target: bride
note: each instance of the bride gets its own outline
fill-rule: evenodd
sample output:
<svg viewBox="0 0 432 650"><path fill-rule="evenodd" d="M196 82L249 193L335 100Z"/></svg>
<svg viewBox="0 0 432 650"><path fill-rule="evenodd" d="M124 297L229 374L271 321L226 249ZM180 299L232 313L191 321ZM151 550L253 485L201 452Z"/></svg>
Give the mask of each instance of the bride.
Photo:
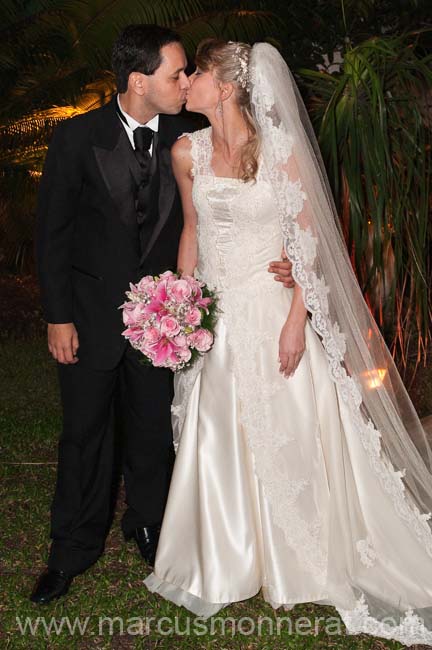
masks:
<svg viewBox="0 0 432 650"><path fill-rule="evenodd" d="M311 602L335 606L350 633L368 633L408 644L432 642L432 455L430 446L390 354L365 303L351 267L315 137L292 76L277 50L267 43L250 45L209 39L199 46L186 109L204 114L212 126L180 138L172 149L173 166L183 202L184 224L177 265L184 274L194 274L219 292L219 313L213 349L186 372L177 375L173 412L176 459L153 572L144 580L147 588L205 618L227 605L253 596L259 591L274 608L291 609L297 603ZM272 281L264 266L279 254L282 244L293 265L294 288L288 289Z"/></svg>

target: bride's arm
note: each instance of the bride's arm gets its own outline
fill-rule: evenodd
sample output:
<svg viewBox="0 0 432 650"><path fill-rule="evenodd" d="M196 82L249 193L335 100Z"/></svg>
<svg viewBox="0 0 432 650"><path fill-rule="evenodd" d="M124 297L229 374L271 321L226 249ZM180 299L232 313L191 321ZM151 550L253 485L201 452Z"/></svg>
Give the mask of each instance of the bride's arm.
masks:
<svg viewBox="0 0 432 650"><path fill-rule="evenodd" d="M300 286L295 284L291 306L287 319L282 328L279 341L279 359L280 365L279 370L286 377L293 376L305 350L305 326L307 315L307 311L304 305Z"/></svg>
<svg viewBox="0 0 432 650"><path fill-rule="evenodd" d="M198 255L196 225L197 225L197 216L192 199L192 187L193 183L192 172L191 144L188 137L182 137L176 141L171 150L172 167L179 190L182 204L184 224L180 239L177 263L177 269L183 275L193 275L197 262Z"/></svg>
<svg viewBox="0 0 432 650"><path fill-rule="evenodd" d="M302 289L296 282L294 286L293 297L288 316L282 328L279 343L279 350L280 372L286 377L293 376L299 364L305 349L305 327L307 316L307 312L302 295ZM284 167L284 171L291 183L300 183L301 189L301 181L296 161L295 155L291 155ZM307 228L311 221L309 213L310 208L307 196L303 194L303 204L300 212L297 216L297 221L301 227Z"/></svg>

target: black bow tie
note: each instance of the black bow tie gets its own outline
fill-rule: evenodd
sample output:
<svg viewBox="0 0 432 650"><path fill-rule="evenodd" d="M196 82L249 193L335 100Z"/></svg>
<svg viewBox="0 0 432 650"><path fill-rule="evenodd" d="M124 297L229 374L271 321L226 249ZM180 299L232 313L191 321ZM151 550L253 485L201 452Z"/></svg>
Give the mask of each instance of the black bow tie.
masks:
<svg viewBox="0 0 432 650"><path fill-rule="evenodd" d="M140 152L149 151L152 142L153 136L153 130L148 127L141 126L134 129L133 134L135 149Z"/></svg>

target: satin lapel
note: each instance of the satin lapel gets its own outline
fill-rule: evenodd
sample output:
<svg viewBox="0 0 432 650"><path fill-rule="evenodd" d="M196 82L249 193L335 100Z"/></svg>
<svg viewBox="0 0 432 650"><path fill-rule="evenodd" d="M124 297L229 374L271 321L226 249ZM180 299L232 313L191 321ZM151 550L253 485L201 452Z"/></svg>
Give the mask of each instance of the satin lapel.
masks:
<svg viewBox="0 0 432 650"><path fill-rule="evenodd" d="M167 221L169 217L174 199L176 190L176 182L172 171L170 149L163 139L163 132L160 131L158 135L159 142L158 149L159 171L159 194L158 205L159 215L151 236L142 255L141 262L145 259L154 245Z"/></svg>
<svg viewBox="0 0 432 650"><path fill-rule="evenodd" d="M112 150L95 145L92 145L100 171L110 195L114 202L117 209L117 214L128 230L133 239L137 240L138 230L134 198L135 177L137 174L135 163L139 166L136 160L131 146L124 128L121 128L117 143Z"/></svg>

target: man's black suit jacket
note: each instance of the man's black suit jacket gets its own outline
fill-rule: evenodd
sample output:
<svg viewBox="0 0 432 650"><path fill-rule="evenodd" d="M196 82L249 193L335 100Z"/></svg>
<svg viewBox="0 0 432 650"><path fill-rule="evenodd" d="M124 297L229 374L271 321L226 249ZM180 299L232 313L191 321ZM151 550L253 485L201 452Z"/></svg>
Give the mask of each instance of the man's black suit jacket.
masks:
<svg viewBox="0 0 432 650"><path fill-rule="evenodd" d="M103 107L64 121L56 129L49 147L40 186L37 214L36 250L44 316L48 323L75 323L79 338L78 357L85 363L101 369L115 367L124 352L126 341L120 334L124 328L119 307L124 301L130 282L136 282L142 275L159 273L169 269L175 270L179 240L183 222L180 199L171 167L170 148L179 135L195 128L190 121L180 116L160 115L157 149L159 173L156 201L156 224L151 235L141 251L134 197L139 167L123 125L116 111L117 97Z"/></svg>

